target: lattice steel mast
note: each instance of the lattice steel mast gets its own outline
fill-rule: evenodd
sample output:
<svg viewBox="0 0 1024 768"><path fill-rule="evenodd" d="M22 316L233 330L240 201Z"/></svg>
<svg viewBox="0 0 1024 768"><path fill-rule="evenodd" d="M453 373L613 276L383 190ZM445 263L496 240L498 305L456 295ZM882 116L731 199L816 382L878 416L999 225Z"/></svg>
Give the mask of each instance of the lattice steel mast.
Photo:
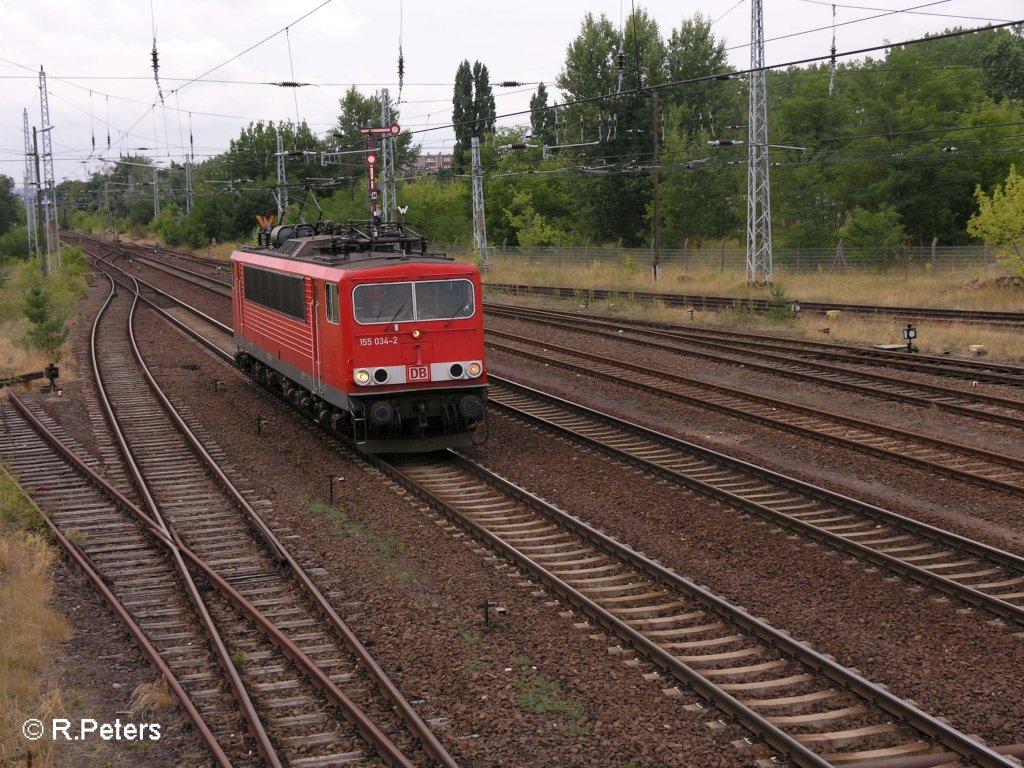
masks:
<svg viewBox="0 0 1024 768"><path fill-rule="evenodd" d="M288 193L285 162L285 157L282 134L278 130L277 137L277 150L276 154L277 162L277 192L278 212L277 219L278 223L282 223L288 207Z"/></svg>
<svg viewBox="0 0 1024 768"><path fill-rule="evenodd" d="M766 79L764 68L764 41L762 0L752 0L751 49L751 68L749 92L748 142L747 225L747 282L753 284L772 283L772 247Z"/></svg>
<svg viewBox="0 0 1024 768"><path fill-rule="evenodd" d="M394 143L398 138L390 134L381 134L381 148L383 187L382 214L384 223L397 220L397 216L393 210L397 207L396 186L395 159ZM391 108L388 89L381 89L381 104L382 108L381 123L382 128L390 127L392 123Z"/></svg>
<svg viewBox="0 0 1024 768"><path fill-rule="evenodd" d="M43 142L42 158L43 172L43 184L40 192L43 196L43 222L46 235L46 259L43 272L50 274L55 271L60 273L62 265L59 236L51 135L52 127L49 120L48 101L45 73L41 65L39 76L40 102Z"/></svg>
<svg viewBox="0 0 1024 768"><path fill-rule="evenodd" d="M471 138L472 177L473 214L474 244L482 267L487 268L487 238L486 233L482 167L480 153L480 139L477 135Z"/></svg>
<svg viewBox="0 0 1024 768"><path fill-rule="evenodd" d="M24 119L25 149L25 175L24 180L26 219L26 223L28 234L28 247L30 258L39 259L40 255L37 212L38 198L38 180L36 175L35 156L35 149L29 122L27 108L23 112Z"/></svg>

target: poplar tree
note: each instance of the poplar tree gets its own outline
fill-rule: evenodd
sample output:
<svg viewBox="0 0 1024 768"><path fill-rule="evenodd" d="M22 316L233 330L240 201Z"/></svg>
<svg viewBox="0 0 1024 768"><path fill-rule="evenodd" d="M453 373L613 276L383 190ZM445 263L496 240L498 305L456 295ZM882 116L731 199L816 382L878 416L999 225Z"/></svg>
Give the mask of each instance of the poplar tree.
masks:
<svg viewBox="0 0 1024 768"><path fill-rule="evenodd" d="M467 156L473 136L479 136L494 130L496 115L495 103L490 85L487 67L478 61L471 67L468 60L464 60L457 69L454 88L452 119L456 140L453 156L453 167L456 173L464 172L467 165Z"/></svg>
<svg viewBox="0 0 1024 768"><path fill-rule="evenodd" d="M548 107L548 98L545 85L542 81L538 87L537 91L530 101L532 136L546 146L555 144L554 137L555 121L554 110Z"/></svg>

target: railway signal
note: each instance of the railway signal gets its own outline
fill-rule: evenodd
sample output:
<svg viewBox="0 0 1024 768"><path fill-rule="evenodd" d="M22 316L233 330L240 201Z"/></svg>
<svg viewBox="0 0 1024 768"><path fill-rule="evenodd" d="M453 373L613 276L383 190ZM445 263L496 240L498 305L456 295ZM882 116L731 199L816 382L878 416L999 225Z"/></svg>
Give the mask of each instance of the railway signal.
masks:
<svg viewBox="0 0 1024 768"><path fill-rule="evenodd" d="M906 327L903 331L903 336L907 343L907 352L915 352L916 350L913 345L913 341L917 338L917 331L912 323L908 323Z"/></svg>
<svg viewBox="0 0 1024 768"><path fill-rule="evenodd" d="M376 135L383 135L398 136L401 130L399 124L392 124L388 126L374 127L364 127L359 129L361 134Z"/></svg>

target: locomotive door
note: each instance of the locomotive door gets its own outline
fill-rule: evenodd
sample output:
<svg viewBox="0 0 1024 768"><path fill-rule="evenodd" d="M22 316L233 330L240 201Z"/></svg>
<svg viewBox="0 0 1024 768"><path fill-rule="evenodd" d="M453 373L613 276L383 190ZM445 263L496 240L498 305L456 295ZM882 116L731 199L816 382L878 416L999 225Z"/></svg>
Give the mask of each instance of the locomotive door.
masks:
<svg viewBox="0 0 1024 768"><path fill-rule="evenodd" d="M307 308L306 313L313 331L311 335L311 356L312 364L311 371L313 378L311 390L317 394L322 394L321 346L321 324L319 316L319 303L317 299L317 290L316 281L308 277L305 280L305 288Z"/></svg>
<svg viewBox="0 0 1024 768"><path fill-rule="evenodd" d="M339 288L337 282L331 282L324 280L323 287L322 304L318 300L316 315L317 322L316 329L316 346L315 375L317 379L317 391L319 395L324 395L324 388L322 383L324 378L322 352L326 343L329 356L332 343L337 343L340 320L340 309ZM322 311L322 316L319 311L322 305ZM317 293L318 299L322 297Z"/></svg>

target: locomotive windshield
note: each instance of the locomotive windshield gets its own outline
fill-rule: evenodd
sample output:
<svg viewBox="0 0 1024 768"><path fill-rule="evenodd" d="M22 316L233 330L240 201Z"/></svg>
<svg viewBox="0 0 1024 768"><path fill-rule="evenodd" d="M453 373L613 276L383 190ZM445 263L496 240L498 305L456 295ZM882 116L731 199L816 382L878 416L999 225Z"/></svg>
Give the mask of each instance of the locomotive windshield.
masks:
<svg viewBox="0 0 1024 768"><path fill-rule="evenodd" d="M354 316L357 322L364 324L406 322L410 321L447 320L472 317L475 311L474 289L471 281L463 279L448 280L421 281L413 283L383 283L359 285L353 291Z"/></svg>

